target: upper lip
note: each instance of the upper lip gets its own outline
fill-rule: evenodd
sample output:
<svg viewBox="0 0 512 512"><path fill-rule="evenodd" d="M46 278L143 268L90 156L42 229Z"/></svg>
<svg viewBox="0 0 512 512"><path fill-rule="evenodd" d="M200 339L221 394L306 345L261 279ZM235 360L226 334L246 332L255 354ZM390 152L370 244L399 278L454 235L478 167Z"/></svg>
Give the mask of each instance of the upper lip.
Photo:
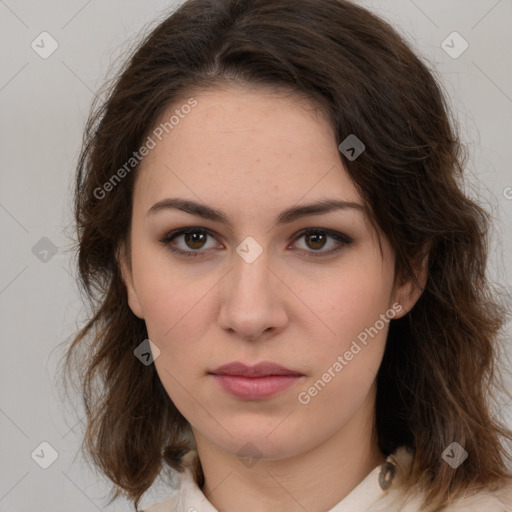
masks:
<svg viewBox="0 0 512 512"><path fill-rule="evenodd" d="M232 375L250 377L256 377L276 375L302 375L301 373L287 368L276 363L265 361L252 366L249 366L240 362L232 362L225 364L210 372L210 373L218 375Z"/></svg>

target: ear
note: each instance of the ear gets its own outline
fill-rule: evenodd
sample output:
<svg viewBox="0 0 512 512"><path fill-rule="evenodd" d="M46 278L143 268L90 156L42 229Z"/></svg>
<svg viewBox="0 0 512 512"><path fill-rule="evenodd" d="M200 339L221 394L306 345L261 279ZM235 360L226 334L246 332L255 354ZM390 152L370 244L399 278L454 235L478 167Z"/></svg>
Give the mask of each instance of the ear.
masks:
<svg viewBox="0 0 512 512"><path fill-rule="evenodd" d="M400 318L408 313L412 309L423 292L425 288L428 277L428 253L421 261L421 263L414 266L413 269L415 279L410 276L400 277L395 285L393 297L393 303L399 303L403 308L396 314L394 318Z"/></svg>
<svg viewBox="0 0 512 512"><path fill-rule="evenodd" d="M142 320L144 317L142 309L136 290L134 286L133 277L131 266L131 262L126 252L126 246L124 242L121 242L116 253L116 258L121 272L122 278L127 290L128 305L133 313Z"/></svg>

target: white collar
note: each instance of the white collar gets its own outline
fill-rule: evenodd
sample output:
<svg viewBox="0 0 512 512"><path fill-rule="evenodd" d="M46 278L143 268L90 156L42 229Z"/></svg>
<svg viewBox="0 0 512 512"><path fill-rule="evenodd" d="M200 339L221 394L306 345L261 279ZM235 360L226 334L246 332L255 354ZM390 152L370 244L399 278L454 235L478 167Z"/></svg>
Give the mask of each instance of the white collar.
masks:
<svg viewBox="0 0 512 512"><path fill-rule="evenodd" d="M412 460L412 453L404 447L400 447L396 452L388 456L384 463L376 467L346 496L327 512L342 512L365 511L371 507L388 494L391 489L396 489L402 480L405 472L409 471ZM219 512L216 508L210 503L194 479L192 471L192 462L197 456L196 450L192 450L185 455L186 470L182 473L176 472L178 484L176 491L162 502L149 508L144 512Z"/></svg>

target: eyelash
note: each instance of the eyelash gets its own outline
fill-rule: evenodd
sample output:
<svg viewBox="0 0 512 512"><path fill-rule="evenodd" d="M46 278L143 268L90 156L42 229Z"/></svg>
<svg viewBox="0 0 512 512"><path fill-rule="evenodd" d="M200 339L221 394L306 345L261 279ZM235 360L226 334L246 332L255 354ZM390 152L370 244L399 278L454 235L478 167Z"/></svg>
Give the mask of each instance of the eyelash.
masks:
<svg viewBox="0 0 512 512"><path fill-rule="evenodd" d="M296 239L311 234L324 234L340 243L337 247L328 251L317 250L317 251L312 250L308 251L300 250L298 251L307 253L313 257L325 257L330 256L338 252L345 246L352 244L353 240L344 234L334 231L322 228L309 228L297 234ZM206 251L197 250L185 251L171 246L170 243L176 238L183 235L193 233L200 233L205 235L209 235L214 238L214 234L209 230L205 228L188 227L172 231L159 240L165 246L171 251L185 257L202 257Z"/></svg>

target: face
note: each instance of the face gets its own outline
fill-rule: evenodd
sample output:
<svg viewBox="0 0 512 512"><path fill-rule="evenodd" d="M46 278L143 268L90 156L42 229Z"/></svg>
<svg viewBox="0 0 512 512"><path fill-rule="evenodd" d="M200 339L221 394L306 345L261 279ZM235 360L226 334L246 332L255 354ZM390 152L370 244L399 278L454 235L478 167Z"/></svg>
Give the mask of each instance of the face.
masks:
<svg viewBox="0 0 512 512"><path fill-rule="evenodd" d="M198 103L161 139L143 160L135 184L131 232L131 266L120 260L132 311L146 322L149 337L161 352L154 364L169 397L191 425L193 433L233 455L250 442L265 458L276 459L294 456L311 449L361 418L368 423L373 410L376 374L382 358L390 318L399 318L410 309L417 297L409 282L395 284L394 256L386 239L382 236L382 251L361 207L363 201L344 168L336 139L327 121L306 101L251 89L236 88L202 92L193 96ZM268 376L276 370L268 367L266 376L218 375L217 368L234 361L250 366L269 361L287 369L288 375ZM338 207L303 210L306 205L339 201ZM167 121L181 103L161 117Z"/></svg>

